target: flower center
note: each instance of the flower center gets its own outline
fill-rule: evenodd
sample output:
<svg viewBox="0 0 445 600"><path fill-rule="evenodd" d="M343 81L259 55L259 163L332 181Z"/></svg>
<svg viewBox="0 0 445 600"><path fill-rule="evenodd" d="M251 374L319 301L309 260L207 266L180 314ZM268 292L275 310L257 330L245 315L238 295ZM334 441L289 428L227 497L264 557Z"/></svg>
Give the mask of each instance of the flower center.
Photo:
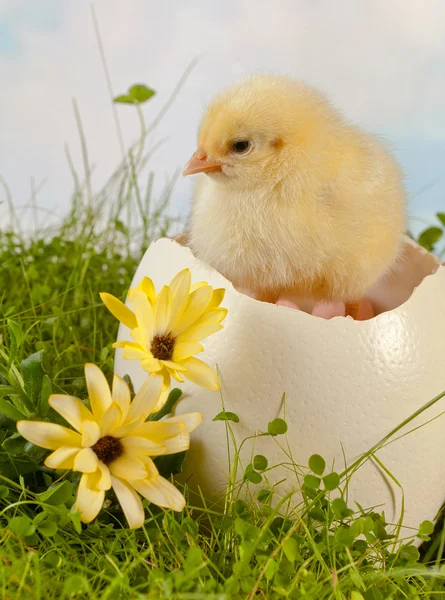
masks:
<svg viewBox="0 0 445 600"><path fill-rule="evenodd" d="M108 465L123 454L123 448L120 440L112 436L105 436L100 438L92 448L92 449L100 460L105 464Z"/></svg>
<svg viewBox="0 0 445 600"><path fill-rule="evenodd" d="M168 336L154 336L151 345L151 351L154 358L161 360L170 360L172 357L175 340L175 338Z"/></svg>

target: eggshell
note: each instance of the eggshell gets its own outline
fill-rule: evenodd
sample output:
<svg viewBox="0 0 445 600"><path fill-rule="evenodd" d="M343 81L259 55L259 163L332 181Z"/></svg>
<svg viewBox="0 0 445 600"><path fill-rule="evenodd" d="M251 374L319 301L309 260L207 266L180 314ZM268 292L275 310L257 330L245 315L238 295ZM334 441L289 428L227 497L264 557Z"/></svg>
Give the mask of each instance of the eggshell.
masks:
<svg viewBox="0 0 445 600"><path fill-rule="evenodd" d="M338 316L328 320L282 306L260 302L240 293L220 274L194 257L189 249L167 239L158 240L148 248L134 276L132 288L148 275L159 289L186 266L191 269L194 282L204 280L214 287L225 287L226 294L223 304L228 310L223 330L203 341L206 351L199 357L220 370L225 410L235 412L241 421L231 424L238 445L246 437L266 431L269 421L284 414L288 427L288 448L284 437L260 437L243 445L241 459L245 466L256 453L267 456L270 466L289 461L282 448L300 465L306 465L312 453L322 454L329 468L340 472L375 444L406 418L445 389L445 266L406 237L403 256L395 271L377 284L368 296L379 315L364 322ZM424 519L434 519L445 498L445 399L440 401L398 433L395 440L376 454L394 480L375 461L369 460L359 468L350 481L348 496L350 505L357 501L364 507L384 510L388 523L395 523L399 519L404 501L403 525L415 529ZM198 485L207 494L220 494L226 487L229 474L226 423L212 420L222 409L221 393L207 391L187 381L178 385L185 392L176 412L201 411L204 417L203 423L192 435L192 442L185 469L185 476L192 487ZM295 473L283 466L268 472L270 482L280 482L276 489L280 497L299 485ZM118 349L115 366L117 374L130 375L137 390L147 376L137 361L124 360ZM121 325L117 339L129 339L129 330Z"/></svg>

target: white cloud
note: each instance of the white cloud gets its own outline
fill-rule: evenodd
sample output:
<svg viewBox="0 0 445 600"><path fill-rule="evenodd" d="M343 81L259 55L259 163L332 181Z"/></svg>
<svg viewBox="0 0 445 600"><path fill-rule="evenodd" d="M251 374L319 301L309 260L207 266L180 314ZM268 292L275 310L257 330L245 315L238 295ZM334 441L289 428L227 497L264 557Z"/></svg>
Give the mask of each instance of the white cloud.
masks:
<svg viewBox="0 0 445 600"><path fill-rule="evenodd" d="M151 164L161 178L183 164L194 147L196 126L205 103L219 88L244 74L259 70L287 72L307 80L323 89L351 119L385 136L445 139L445 126L442 116L445 103L445 39L442 26L445 21L445 4L440 0L425 0L421 3L398 0L377 0L367 3L354 0L263 0L189 1L94 0L115 91L121 92L134 82L144 82L158 90L158 95L143 109L148 120L156 114L192 58L204 55L178 99L152 139L169 138ZM21 49L17 56L5 55L0 63L2 131L0 147L0 173L9 181L16 203L23 203L29 195L29 176L49 179L40 199L46 206L66 207L70 188L70 177L63 150L64 143L68 141L80 166L79 149L71 102L73 95L78 100L92 160L97 166L95 181L99 185L121 158L87 0L71 0L64 3L64 18L57 28L45 29L31 20L14 18L13 27ZM133 139L137 129L137 117L131 107L119 106L119 113L127 142ZM181 181L175 191L176 203L185 204L189 195L188 182ZM17 13L17 1L0 0L0 11L6 16ZM32 4L32 0L20 0L21 15Z"/></svg>

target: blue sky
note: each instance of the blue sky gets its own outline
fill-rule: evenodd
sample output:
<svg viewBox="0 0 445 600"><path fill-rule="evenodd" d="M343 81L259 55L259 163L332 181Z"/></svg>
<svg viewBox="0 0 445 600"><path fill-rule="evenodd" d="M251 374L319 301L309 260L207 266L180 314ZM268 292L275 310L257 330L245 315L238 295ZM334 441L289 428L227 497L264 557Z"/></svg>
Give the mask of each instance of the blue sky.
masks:
<svg viewBox="0 0 445 600"><path fill-rule="evenodd" d="M408 3L404 0L374 0L370 3L347 0L235 0L181 3L177 0L93 0L99 22L115 93L122 92L132 83L143 82L157 89L158 94L144 109L148 122L156 114L188 64L198 54L201 58L177 101L152 136L151 143L168 138L151 163L160 188L175 169L182 166L194 148L196 127L205 104L220 87L256 70L283 72L305 79L323 90L349 119L388 139L405 171L410 215L429 220L436 210L445 210L445 121L442 110L445 105L445 2L438 0ZM37 200L54 213L63 214L68 205L72 185L63 147L68 144L77 165L81 166L78 137L72 111L72 97L77 99L86 133L91 161L95 164L94 182L97 189L110 174L121 157L93 28L89 0L0 0L0 64L2 131L0 142L0 175L8 182L15 204L24 205L30 196L30 177L44 184ZM131 107L118 107L126 142L132 141L137 133L137 118ZM189 181L179 180L174 192L175 207L186 213L191 193Z"/></svg>

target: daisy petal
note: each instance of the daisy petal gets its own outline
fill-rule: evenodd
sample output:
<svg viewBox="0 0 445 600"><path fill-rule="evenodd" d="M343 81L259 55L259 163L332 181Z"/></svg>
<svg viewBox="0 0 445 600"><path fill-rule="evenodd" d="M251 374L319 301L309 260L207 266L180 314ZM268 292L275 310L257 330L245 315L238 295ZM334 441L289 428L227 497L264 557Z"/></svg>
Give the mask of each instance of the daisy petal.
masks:
<svg viewBox="0 0 445 600"><path fill-rule="evenodd" d="M159 474L158 470L154 462L151 458L146 456L147 457L141 457L140 459L143 463L145 467L148 474L146 478L146 479L151 480L149 479L157 478Z"/></svg>
<svg viewBox="0 0 445 600"><path fill-rule="evenodd" d="M153 413L160 410L167 400L170 392L170 385L171 379L170 374L167 369L163 369L163 371L158 375L161 375L163 380L162 391L157 402L152 411Z"/></svg>
<svg viewBox="0 0 445 600"><path fill-rule="evenodd" d="M95 487L97 480L96 474L84 474L80 480L75 506L76 510L81 513L81 518L82 522L87 523L91 522L96 517L103 505L105 494L105 490L100 490Z"/></svg>
<svg viewBox="0 0 445 600"><path fill-rule="evenodd" d="M145 455L153 456L157 456L165 453L164 443L160 444L141 436L133 436L129 437L121 438L121 443L125 451L125 453L132 457L137 457Z"/></svg>
<svg viewBox="0 0 445 600"><path fill-rule="evenodd" d="M223 288L219 288L213 290L211 299L207 308L207 310L211 310L216 308L220 305L224 298L225 294L225 289Z"/></svg>
<svg viewBox="0 0 445 600"><path fill-rule="evenodd" d="M165 454L173 454L184 451L189 449L190 443L190 434L186 433L183 433L175 437L164 440L163 444L165 448Z"/></svg>
<svg viewBox="0 0 445 600"><path fill-rule="evenodd" d="M208 285L208 283L204 281L199 281L201 282L196 282L195 284L191 285L190 292L191 293L198 289L207 285Z"/></svg>
<svg viewBox="0 0 445 600"><path fill-rule="evenodd" d="M74 466L74 461L77 454L81 449L80 448L66 447L62 447L52 453L45 459L44 463L48 468L57 469L67 469L71 470Z"/></svg>
<svg viewBox="0 0 445 600"><path fill-rule="evenodd" d="M130 528L134 529L142 526L145 519L144 511L141 500L135 490L126 482L116 477L112 477L111 480L113 489L121 506Z"/></svg>
<svg viewBox="0 0 445 600"><path fill-rule="evenodd" d="M159 476L151 480L147 479L140 481L136 481L132 482L133 487L145 498L156 505L172 509L176 511L181 511L185 505L185 500L183 496L176 487L175 487L163 477Z"/></svg>
<svg viewBox="0 0 445 600"><path fill-rule="evenodd" d="M179 421L179 417L177 422L172 422L168 419L161 421L149 421L141 424L137 429L133 431L133 436L146 437L154 442L163 443L165 439L176 436L185 431L185 427L183 423Z"/></svg>
<svg viewBox="0 0 445 600"><path fill-rule="evenodd" d="M143 419L140 418L130 423L127 420L124 424L113 430L113 436L118 438L122 438L127 436L131 434L135 430L143 423Z"/></svg>
<svg viewBox="0 0 445 600"><path fill-rule="evenodd" d="M170 325L170 321L172 305L172 296L170 288L168 286L164 286L156 299L155 310L155 327L154 334L160 336L164 336L168 331Z"/></svg>
<svg viewBox="0 0 445 600"><path fill-rule="evenodd" d="M154 306L156 298L156 294L155 287L152 280L148 277L144 277L141 281L138 287L147 297L151 305Z"/></svg>
<svg viewBox="0 0 445 600"><path fill-rule="evenodd" d="M152 306L144 292L138 289L130 291L128 295L129 300L135 310L138 326L144 330L147 339L151 340L153 338L154 324L154 315Z"/></svg>
<svg viewBox="0 0 445 600"><path fill-rule="evenodd" d="M198 412L182 414L170 417L162 421L161 420L161 424L176 424L181 423L184 427L184 432L190 433L199 426L203 419L202 414Z"/></svg>
<svg viewBox="0 0 445 600"><path fill-rule="evenodd" d="M101 435L101 431L99 425L94 421L84 421L83 426L82 439L81 444L83 448L88 448L92 446L97 442Z"/></svg>
<svg viewBox="0 0 445 600"><path fill-rule="evenodd" d="M107 490L111 488L111 477L110 472L107 466L103 462L99 460L98 465L99 478L97 484L97 488L101 490Z"/></svg>
<svg viewBox="0 0 445 600"><path fill-rule="evenodd" d="M206 285L197 289L192 293L190 295L188 301L181 317L176 326L171 330L171 335L176 338L181 333L188 328L202 315L210 301L212 294L212 287Z"/></svg>
<svg viewBox="0 0 445 600"><path fill-rule="evenodd" d="M126 480L142 479L147 477L147 471L143 463L136 458L132 458L123 456L114 460L109 466L111 474Z"/></svg>
<svg viewBox="0 0 445 600"><path fill-rule="evenodd" d="M213 390L220 390L220 384L219 379L215 371L202 361L194 357L183 360L183 366L187 367L187 371L183 373L186 378L206 389Z"/></svg>
<svg viewBox="0 0 445 600"><path fill-rule="evenodd" d="M194 342L198 342L203 339L222 329L224 327L220 324L227 314L227 309L218 308L208 312L206 312L194 323L187 329L185 330L177 337L175 346L187 342L189 343Z"/></svg>
<svg viewBox="0 0 445 600"><path fill-rule="evenodd" d="M72 430L60 425L51 423L35 421L19 421L17 424L17 430L24 438L37 446L52 450L56 450L62 446L81 447L81 436Z"/></svg>
<svg viewBox="0 0 445 600"><path fill-rule="evenodd" d="M87 363L85 366L85 372L86 382L93 414L96 420L99 420L112 402L109 386L104 374L97 366L91 363Z"/></svg>
<svg viewBox="0 0 445 600"><path fill-rule="evenodd" d="M73 427L78 431L82 433L82 424L84 420L94 421L93 415L87 407L78 399L74 397L66 395L60 395L52 394L48 401L51 407L57 412Z"/></svg>
<svg viewBox="0 0 445 600"><path fill-rule="evenodd" d="M120 300L108 293L99 293L100 297L103 303L113 315L123 324L130 329L134 329L137 325L136 317L132 311L123 303Z"/></svg>
<svg viewBox="0 0 445 600"><path fill-rule="evenodd" d="M167 368L170 371L185 371L186 369L180 364L171 360L163 360L162 362L163 366Z"/></svg>
<svg viewBox="0 0 445 600"><path fill-rule="evenodd" d="M191 282L191 273L190 269L184 269L177 274L170 283L170 287L172 294L172 310L170 319L171 321L171 327L173 328L181 317L187 302L190 290Z"/></svg>
<svg viewBox="0 0 445 600"><path fill-rule="evenodd" d="M141 360L147 357L147 352L142 347L139 343L128 341L122 341L113 343L113 348L123 348L123 357L127 360Z"/></svg>
<svg viewBox="0 0 445 600"><path fill-rule="evenodd" d="M127 418L127 422L131 422L140 418L142 418L144 421L153 410L157 404L163 388L163 378L156 375L150 375L136 394L130 406Z"/></svg>
<svg viewBox="0 0 445 600"><path fill-rule="evenodd" d="M130 391L128 385L124 379L115 374L113 379L112 392L112 399L114 403L118 404L121 410L122 414L122 421L126 418L130 404L131 399L130 395Z"/></svg>
<svg viewBox="0 0 445 600"><path fill-rule="evenodd" d="M75 457L73 470L84 473L93 473L97 470L98 464L98 458L94 451L90 448L83 448Z"/></svg>
<svg viewBox="0 0 445 600"><path fill-rule="evenodd" d="M181 382L185 381L184 380L181 376L179 372L174 370L170 370L170 375L176 379L177 381ZM185 372L185 369L181 369L184 370Z"/></svg>
<svg viewBox="0 0 445 600"><path fill-rule="evenodd" d="M141 365L143 369L149 373L156 373L163 369L162 363L158 360L153 358L145 358L141 361Z"/></svg>
<svg viewBox="0 0 445 600"><path fill-rule="evenodd" d="M100 422L100 428L102 437L103 436L109 435L112 431L120 425L123 419L122 411L120 407L117 403L113 402L107 410L103 416Z"/></svg>
<svg viewBox="0 0 445 600"><path fill-rule="evenodd" d="M190 357L203 352L204 348L202 345L196 342L181 342L179 343L175 343L172 358L175 363L179 362L186 358Z"/></svg>

